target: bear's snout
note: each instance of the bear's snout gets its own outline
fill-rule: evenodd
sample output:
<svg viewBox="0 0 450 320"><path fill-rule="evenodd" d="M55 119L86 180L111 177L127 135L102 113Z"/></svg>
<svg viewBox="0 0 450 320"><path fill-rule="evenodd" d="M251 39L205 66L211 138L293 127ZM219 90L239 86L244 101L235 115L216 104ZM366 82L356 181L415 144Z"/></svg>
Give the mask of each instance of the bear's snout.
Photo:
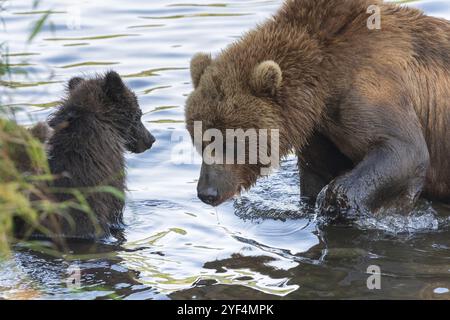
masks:
<svg viewBox="0 0 450 320"><path fill-rule="evenodd" d="M207 204L212 206L216 206L220 204L220 198L218 190L215 188L209 187L207 188L201 189L201 187L198 191L198 198L203 202Z"/></svg>
<svg viewBox="0 0 450 320"><path fill-rule="evenodd" d="M137 142L135 153L142 153L150 149L152 149L151 148L156 140L154 136L148 131L146 129L146 133L144 137Z"/></svg>
<svg viewBox="0 0 450 320"><path fill-rule="evenodd" d="M197 197L203 202L214 207L218 206L233 197L236 192L234 181L232 177L232 173L228 171L221 165L208 165L204 163L202 166L200 176L197 187Z"/></svg>

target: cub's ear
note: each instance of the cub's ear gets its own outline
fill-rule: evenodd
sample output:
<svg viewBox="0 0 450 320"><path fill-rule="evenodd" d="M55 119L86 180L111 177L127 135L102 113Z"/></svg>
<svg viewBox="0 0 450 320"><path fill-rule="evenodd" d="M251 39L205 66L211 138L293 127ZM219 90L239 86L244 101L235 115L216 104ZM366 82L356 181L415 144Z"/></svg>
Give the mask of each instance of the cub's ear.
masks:
<svg viewBox="0 0 450 320"><path fill-rule="evenodd" d="M255 93L258 94L274 96L281 86L282 84L282 72L280 66L274 61L269 60L261 63L253 70L250 80L250 84Z"/></svg>
<svg viewBox="0 0 450 320"><path fill-rule="evenodd" d="M104 90L108 97L115 99L116 98L122 94L125 88L125 85L122 80L120 76L117 72L113 71L109 71L105 76L104 81Z"/></svg>
<svg viewBox="0 0 450 320"><path fill-rule="evenodd" d="M212 59L210 54L198 53L191 59L190 68L191 72L191 76L194 86L194 88L197 88L199 84L201 77L203 74L206 68L212 63Z"/></svg>
<svg viewBox="0 0 450 320"><path fill-rule="evenodd" d="M70 93L72 91L77 87L83 82L84 82L84 79L80 77L75 77L71 79L70 79L67 86Z"/></svg>

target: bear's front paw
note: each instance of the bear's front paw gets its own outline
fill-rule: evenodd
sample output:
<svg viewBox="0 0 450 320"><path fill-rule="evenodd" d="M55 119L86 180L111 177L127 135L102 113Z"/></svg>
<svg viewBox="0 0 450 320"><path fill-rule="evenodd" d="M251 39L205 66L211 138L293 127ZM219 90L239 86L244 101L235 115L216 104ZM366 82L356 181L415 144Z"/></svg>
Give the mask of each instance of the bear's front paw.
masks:
<svg viewBox="0 0 450 320"><path fill-rule="evenodd" d="M327 220L335 221L344 220L346 221L355 219L357 216L366 211L366 208L359 196L360 192L355 186L347 182L346 180L338 178L330 183L330 184L324 187L317 197L316 206L320 214L327 218Z"/></svg>

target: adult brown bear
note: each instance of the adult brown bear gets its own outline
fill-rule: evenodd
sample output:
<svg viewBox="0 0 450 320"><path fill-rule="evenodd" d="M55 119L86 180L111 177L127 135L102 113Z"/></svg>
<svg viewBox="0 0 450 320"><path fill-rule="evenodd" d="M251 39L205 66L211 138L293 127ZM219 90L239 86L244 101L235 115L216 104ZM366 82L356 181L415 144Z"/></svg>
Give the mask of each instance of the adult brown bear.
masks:
<svg viewBox="0 0 450 320"><path fill-rule="evenodd" d="M191 73L195 89L187 101L186 110L187 129L194 135L194 121L201 121L204 129L279 129L281 157L293 149L298 153L302 196L316 202L321 211L349 217L358 212L379 213L392 210L409 213L420 194L450 203L450 22L427 16L418 10L376 0L292 0L287 2L275 16L245 35L214 58L206 54L198 54L191 61ZM203 164L198 185L198 197L208 204L218 205L244 189L250 188L259 176L261 165ZM381 17L380 29L371 24L373 11Z"/></svg>

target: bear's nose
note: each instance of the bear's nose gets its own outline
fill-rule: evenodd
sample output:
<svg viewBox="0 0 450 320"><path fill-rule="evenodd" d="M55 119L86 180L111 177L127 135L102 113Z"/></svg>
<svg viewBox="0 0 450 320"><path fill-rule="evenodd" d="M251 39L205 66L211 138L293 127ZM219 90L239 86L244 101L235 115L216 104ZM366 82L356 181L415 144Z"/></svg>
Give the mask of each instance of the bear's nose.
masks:
<svg viewBox="0 0 450 320"><path fill-rule="evenodd" d="M152 135L150 135L150 144L152 145L156 142L156 138Z"/></svg>
<svg viewBox="0 0 450 320"><path fill-rule="evenodd" d="M198 194L198 198L203 202L205 203L213 206L218 203L218 202L220 198L218 191L216 188L208 188L204 190L199 190Z"/></svg>

